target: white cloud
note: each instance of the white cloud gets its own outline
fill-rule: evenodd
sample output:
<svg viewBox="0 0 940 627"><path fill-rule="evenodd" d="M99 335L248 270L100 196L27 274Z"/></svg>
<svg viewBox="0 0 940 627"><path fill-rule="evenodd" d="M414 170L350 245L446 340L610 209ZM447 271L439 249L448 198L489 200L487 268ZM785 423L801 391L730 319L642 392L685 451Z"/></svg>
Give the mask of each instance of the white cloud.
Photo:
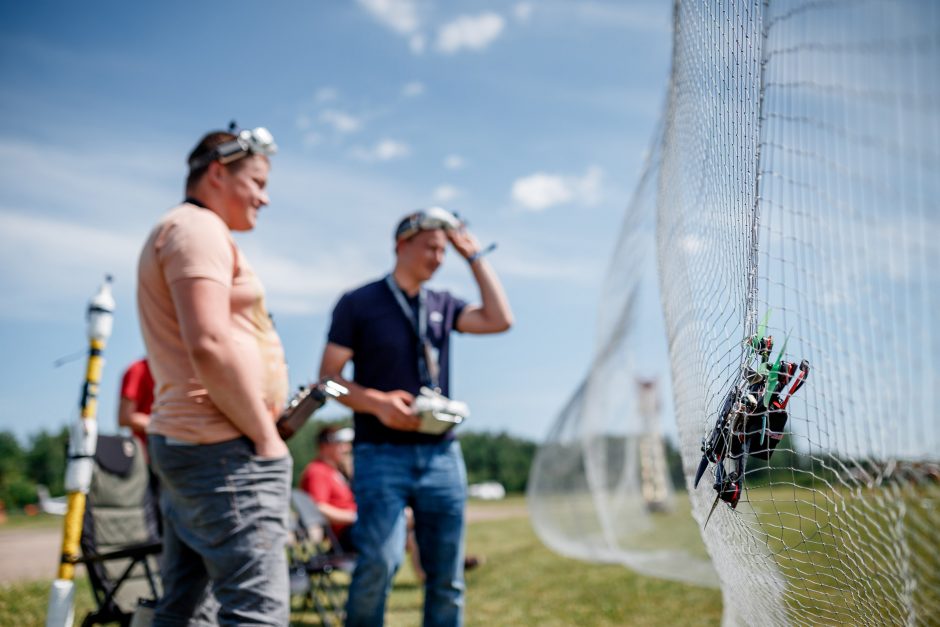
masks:
<svg viewBox="0 0 940 627"><path fill-rule="evenodd" d="M343 133L350 133L358 131L362 125L361 121L357 118L343 111L330 109L322 112L319 117L320 122L328 125L338 132Z"/></svg>
<svg viewBox="0 0 940 627"><path fill-rule="evenodd" d="M426 48L426 40L422 31L422 20L419 9L419 3L415 0L358 0L358 4L362 7L381 24L396 34L405 38L412 53L416 55L422 55Z"/></svg>
<svg viewBox="0 0 940 627"><path fill-rule="evenodd" d="M361 147L353 149L352 155L357 158L367 162L384 161L389 161L403 158L409 155L411 151L409 146L405 143L390 139L383 139L370 148L363 148Z"/></svg>
<svg viewBox="0 0 940 627"><path fill-rule="evenodd" d="M319 133L313 132L308 132L303 135L303 142L305 146L310 147L318 145L322 142L322 137Z"/></svg>
<svg viewBox="0 0 940 627"><path fill-rule="evenodd" d="M66 213L71 216L82 216L82 223L88 225L108 225L119 228L148 223L158 212L179 200L185 175L184 156L191 147L190 142L174 137L146 137L135 143L122 138L89 145L47 145L4 136L0 138L0 185L7 208L13 203L31 213L38 212L43 214ZM114 207L124 207L123 211L115 211Z"/></svg>
<svg viewBox="0 0 940 627"><path fill-rule="evenodd" d="M425 32L428 28L421 9L423 3L418 0L357 0L358 4L377 21L389 30L405 39L411 52L416 55L424 54L428 44ZM463 15L437 28L436 49L445 54L452 54L464 50L483 50L499 37L505 26L505 19L495 12L488 12L475 16ZM514 9L514 14L519 21L528 21L534 8L530 2L521 2Z"/></svg>
<svg viewBox="0 0 940 627"><path fill-rule="evenodd" d="M0 283L7 305L0 314L4 317L12 317L54 319L60 314L64 303L84 302L95 281L107 273L115 274L121 292L127 292L134 280L137 257L147 232L126 233L89 226L76 221L39 216L19 210L0 209L0 266L7 269L0 278Z"/></svg>
<svg viewBox="0 0 940 627"><path fill-rule="evenodd" d="M457 154L451 154L446 157L444 161L445 168L452 170L457 170L462 169L465 165L465 161L463 157Z"/></svg>
<svg viewBox="0 0 940 627"><path fill-rule="evenodd" d="M379 142L375 148L375 154L379 160L390 160L406 156L411 153L409 146L401 142L386 139Z"/></svg>
<svg viewBox="0 0 940 627"><path fill-rule="evenodd" d="M295 124L296 128L302 131L307 129L310 127L311 123L310 117L304 114L300 114L297 118Z"/></svg>
<svg viewBox="0 0 940 627"><path fill-rule="evenodd" d="M513 13L517 20L521 22L526 22L530 19L534 9L534 5L529 2L520 2L513 9Z"/></svg>
<svg viewBox="0 0 940 627"><path fill-rule="evenodd" d="M563 177L541 173L536 173L517 180L513 183L512 190L513 200L527 209L538 211L543 210L554 205L566 203L572 200L573 196L572 190Z"/></svg>
<svg viewBox="0 0 940 627"><path fill-rule="evenodd" d="M598 166L591 166L583 176L575 177L551 174L540 172L518 179L513 183L511 193L513 200L524 209L535 211L541 211L553 206L573 202L583 205L592 205L598 202L601 192L603 172Z"/></svg>
<svg viewBox="0 0 940 627"><path fill-rule="evenodd" d="M337 89L332 87L325 87L318 89L314 96L315 102L320 103L330 102L338 99L339 93Z"/></svg>
<svg viewBox="0 0 940 627"><path fill-rule="evenodd" d="M604 171L598 166L591 166L583 177L577 179L573 182L579 202L586 205L593 205L599 202L601 195Z"/></svg>
<svg viewBox="0 0 940 627"><path fill-rule="evenodd" d="M483 50L499 37L505 27L505 21L500 15L493 13L486 13L476 16L461 16L440 28L438 32L437 43L437 49L446 54L453 54L463 49L476 50Z"/></svg>
<svg viewBox="0 0 940 627"><path fill-rule="evenodd" d="M433 197L435 202L440 203L446 203L457 198L460 194L460 190L451 185L445 184L439 186L434 190Z"/></svg>
<svg viewBox="0 0 940 627"><path fill-rule="evenodd" d="M401 94L406 97L416 97L422 95L425 91L425 85L418 81L412 81L403 86Z"/></svg>
<svg viewBox="0 0 940 627"><path fill-rule="evenodd" d="M417 4L414 0L358 0L359 5L366 9L375 19L388 28L401 35L409 35L415 33L420 25Z"/></svg>
<svg viewBox="0 0 940 627"><path fill-rule="evenodd" d="M241 245L264 286L268 308L278 315L302 315L326 312L333 304L337 295L377 271L360 252L348 246L331 249L329 253L317 254L301 259L293 259L271 252L275 248L262 246L256 242Z"/></svg>

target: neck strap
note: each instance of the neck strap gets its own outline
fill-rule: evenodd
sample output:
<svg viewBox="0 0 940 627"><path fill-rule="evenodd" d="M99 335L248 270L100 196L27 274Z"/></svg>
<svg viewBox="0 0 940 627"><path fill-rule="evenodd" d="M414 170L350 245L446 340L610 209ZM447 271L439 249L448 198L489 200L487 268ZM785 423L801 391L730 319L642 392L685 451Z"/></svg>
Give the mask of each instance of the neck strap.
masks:
<svg viewBox="0 0 940 627"><path fill-rule="evenodd" d="M420 289L418 295L418 307L416 312L412 309L404 293L390 273L385 278L386 283L391 291L402 312L408 321L417 339L417 350L418 370L422 385L440 391L439 378L439 364L427 335L427 325L428 319L425 289Z"/></svg>

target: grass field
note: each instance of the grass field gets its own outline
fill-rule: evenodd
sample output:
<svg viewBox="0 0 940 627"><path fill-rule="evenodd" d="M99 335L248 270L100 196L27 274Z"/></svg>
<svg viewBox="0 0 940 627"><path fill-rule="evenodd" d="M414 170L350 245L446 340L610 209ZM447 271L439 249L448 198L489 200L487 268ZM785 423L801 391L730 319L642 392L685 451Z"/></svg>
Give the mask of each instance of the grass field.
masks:
<svg viewBox="0 0 940 627"><path fill-rule="evenodd" d="M485 556L485 565L467 573L466 625L471 626L536 625L716 625L721 622L721 592L638 575L620 566L591 564L561 557L544 547L533 532L520 496L497 503L474 503L477 521L468 526L468 553ZM933 515L929 529L891 524L887 514L904 509L885 507L878 491L821 494L790 485L785 489L765 487L748 491L748 508L739 507L739 514L788 582L786 600L794 614L820 624L859 623L880 616L901 616L891 571L877 564L893 564L892 555L871 554L871 545L893 548L900 545L884 535L905 529L914 536L906 538L922 576L922 592L914 597L913 608L922 619L931 615L940 567L940 557L922 541L933 537L937 515ZM50 582L42 582L0 587L0 625L43 625ZM632 538L635 545L656 548L679 545L694 556L702 547L683 500L676 516L657 519L656 525ZM396 626L420 625L423 592L406 560L388 603L387 625ZM75 615L80 618L92 607L91 595L86 580L78 580ZM12 528L47 527L62 519L24 518L13 522ZM293 615L294 625L319 625L314 612ZM934 503L937 499L935 486L919 497Z"/></svg>
<svg viewBox="0 0 940 627"><path fill-rule="evenodd" d="M755 514L749 526L762 540L788 584L786 599L794 616L810 617L819 624L851 624L866 621L902 624L911 615L936 621L937 591L940 587L940 555L935 544L936 526L940 519L933 506L940 501L940 490L936 485L870 488L814 490L790 484L749 490L748 498ZM904 587L911 578L916 582L916 588L909 592Z"/></svg>
<svg viewBox="0 0 940 627"><path fill-rule="evenodd" d="M526 516L476 522L468 526L468 552L486 557L485 565L467 574L466 625L471 626L536 625L547 626L584 625L718 625L721 617L721 598L719 592L636 575L621 566L589 564L557 556L542 545L532 530ZM0 625L22 626L43 625L50 582L40 582L0 588ZM398 575L388 606L387 624L393 626L420 625L423 594L407 564ZM85 581L80 579L76 596L76 617L80 618L92 607L91 594ZM318 624L314 613L294 616L295 624ZM517 498L482 508L521 505L523 499Z"/></svg>
<svg viewBox="0 0 940 627"><path fill-rule="evenodd" d="M26 528L33 529L50 529L62 527L62 517L44 513L31 516L18 512L8 514L6 521L2 524L2 530L10 530Z"/></svg>

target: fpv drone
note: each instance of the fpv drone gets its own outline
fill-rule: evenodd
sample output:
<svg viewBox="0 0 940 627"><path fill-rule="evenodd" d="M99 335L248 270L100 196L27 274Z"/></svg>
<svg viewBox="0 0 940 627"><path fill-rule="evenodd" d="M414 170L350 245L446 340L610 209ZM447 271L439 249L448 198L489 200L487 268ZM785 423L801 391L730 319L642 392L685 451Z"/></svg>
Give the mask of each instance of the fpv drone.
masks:
<svg viewBox="0 0 940 627"><path fill-rule="evenodd" d="M809 362L803 359L799 365L783 360L786 340L774 362L769 361L773 346L773 336L762 336L765 323L760 326L757 334L746 339L752 365L756 356L756 367L745 366L741 378L726 395L714 427L709 436L702 441L703 454L693 482L696 488L710 463L715 464L713 487L717 495L706 520L706 526L719 501L725 501L733 510L739 502L748 456L769 460L783 436L788 417L786 407L791 397L805 382L810 370Z"/></svg>

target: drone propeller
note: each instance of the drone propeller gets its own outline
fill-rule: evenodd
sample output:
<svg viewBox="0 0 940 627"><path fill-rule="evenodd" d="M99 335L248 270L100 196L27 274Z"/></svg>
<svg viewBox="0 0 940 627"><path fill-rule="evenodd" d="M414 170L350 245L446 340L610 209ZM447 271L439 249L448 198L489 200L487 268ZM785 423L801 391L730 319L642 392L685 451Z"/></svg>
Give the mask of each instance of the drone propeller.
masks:
<svg viewBox="0 0 940 627"><path fill-rule="evenodd" d="M720 500L720 494L717 494L702 529L706 528L708 523L718 504Z"/></svg>
<svg viewBox="0 0 940 627"><path fill-rule="evenodd" d="M708 466L709 461L706 455L703 455L697 470L694 481L693 488L697 488L698 485Z"/></svg>

